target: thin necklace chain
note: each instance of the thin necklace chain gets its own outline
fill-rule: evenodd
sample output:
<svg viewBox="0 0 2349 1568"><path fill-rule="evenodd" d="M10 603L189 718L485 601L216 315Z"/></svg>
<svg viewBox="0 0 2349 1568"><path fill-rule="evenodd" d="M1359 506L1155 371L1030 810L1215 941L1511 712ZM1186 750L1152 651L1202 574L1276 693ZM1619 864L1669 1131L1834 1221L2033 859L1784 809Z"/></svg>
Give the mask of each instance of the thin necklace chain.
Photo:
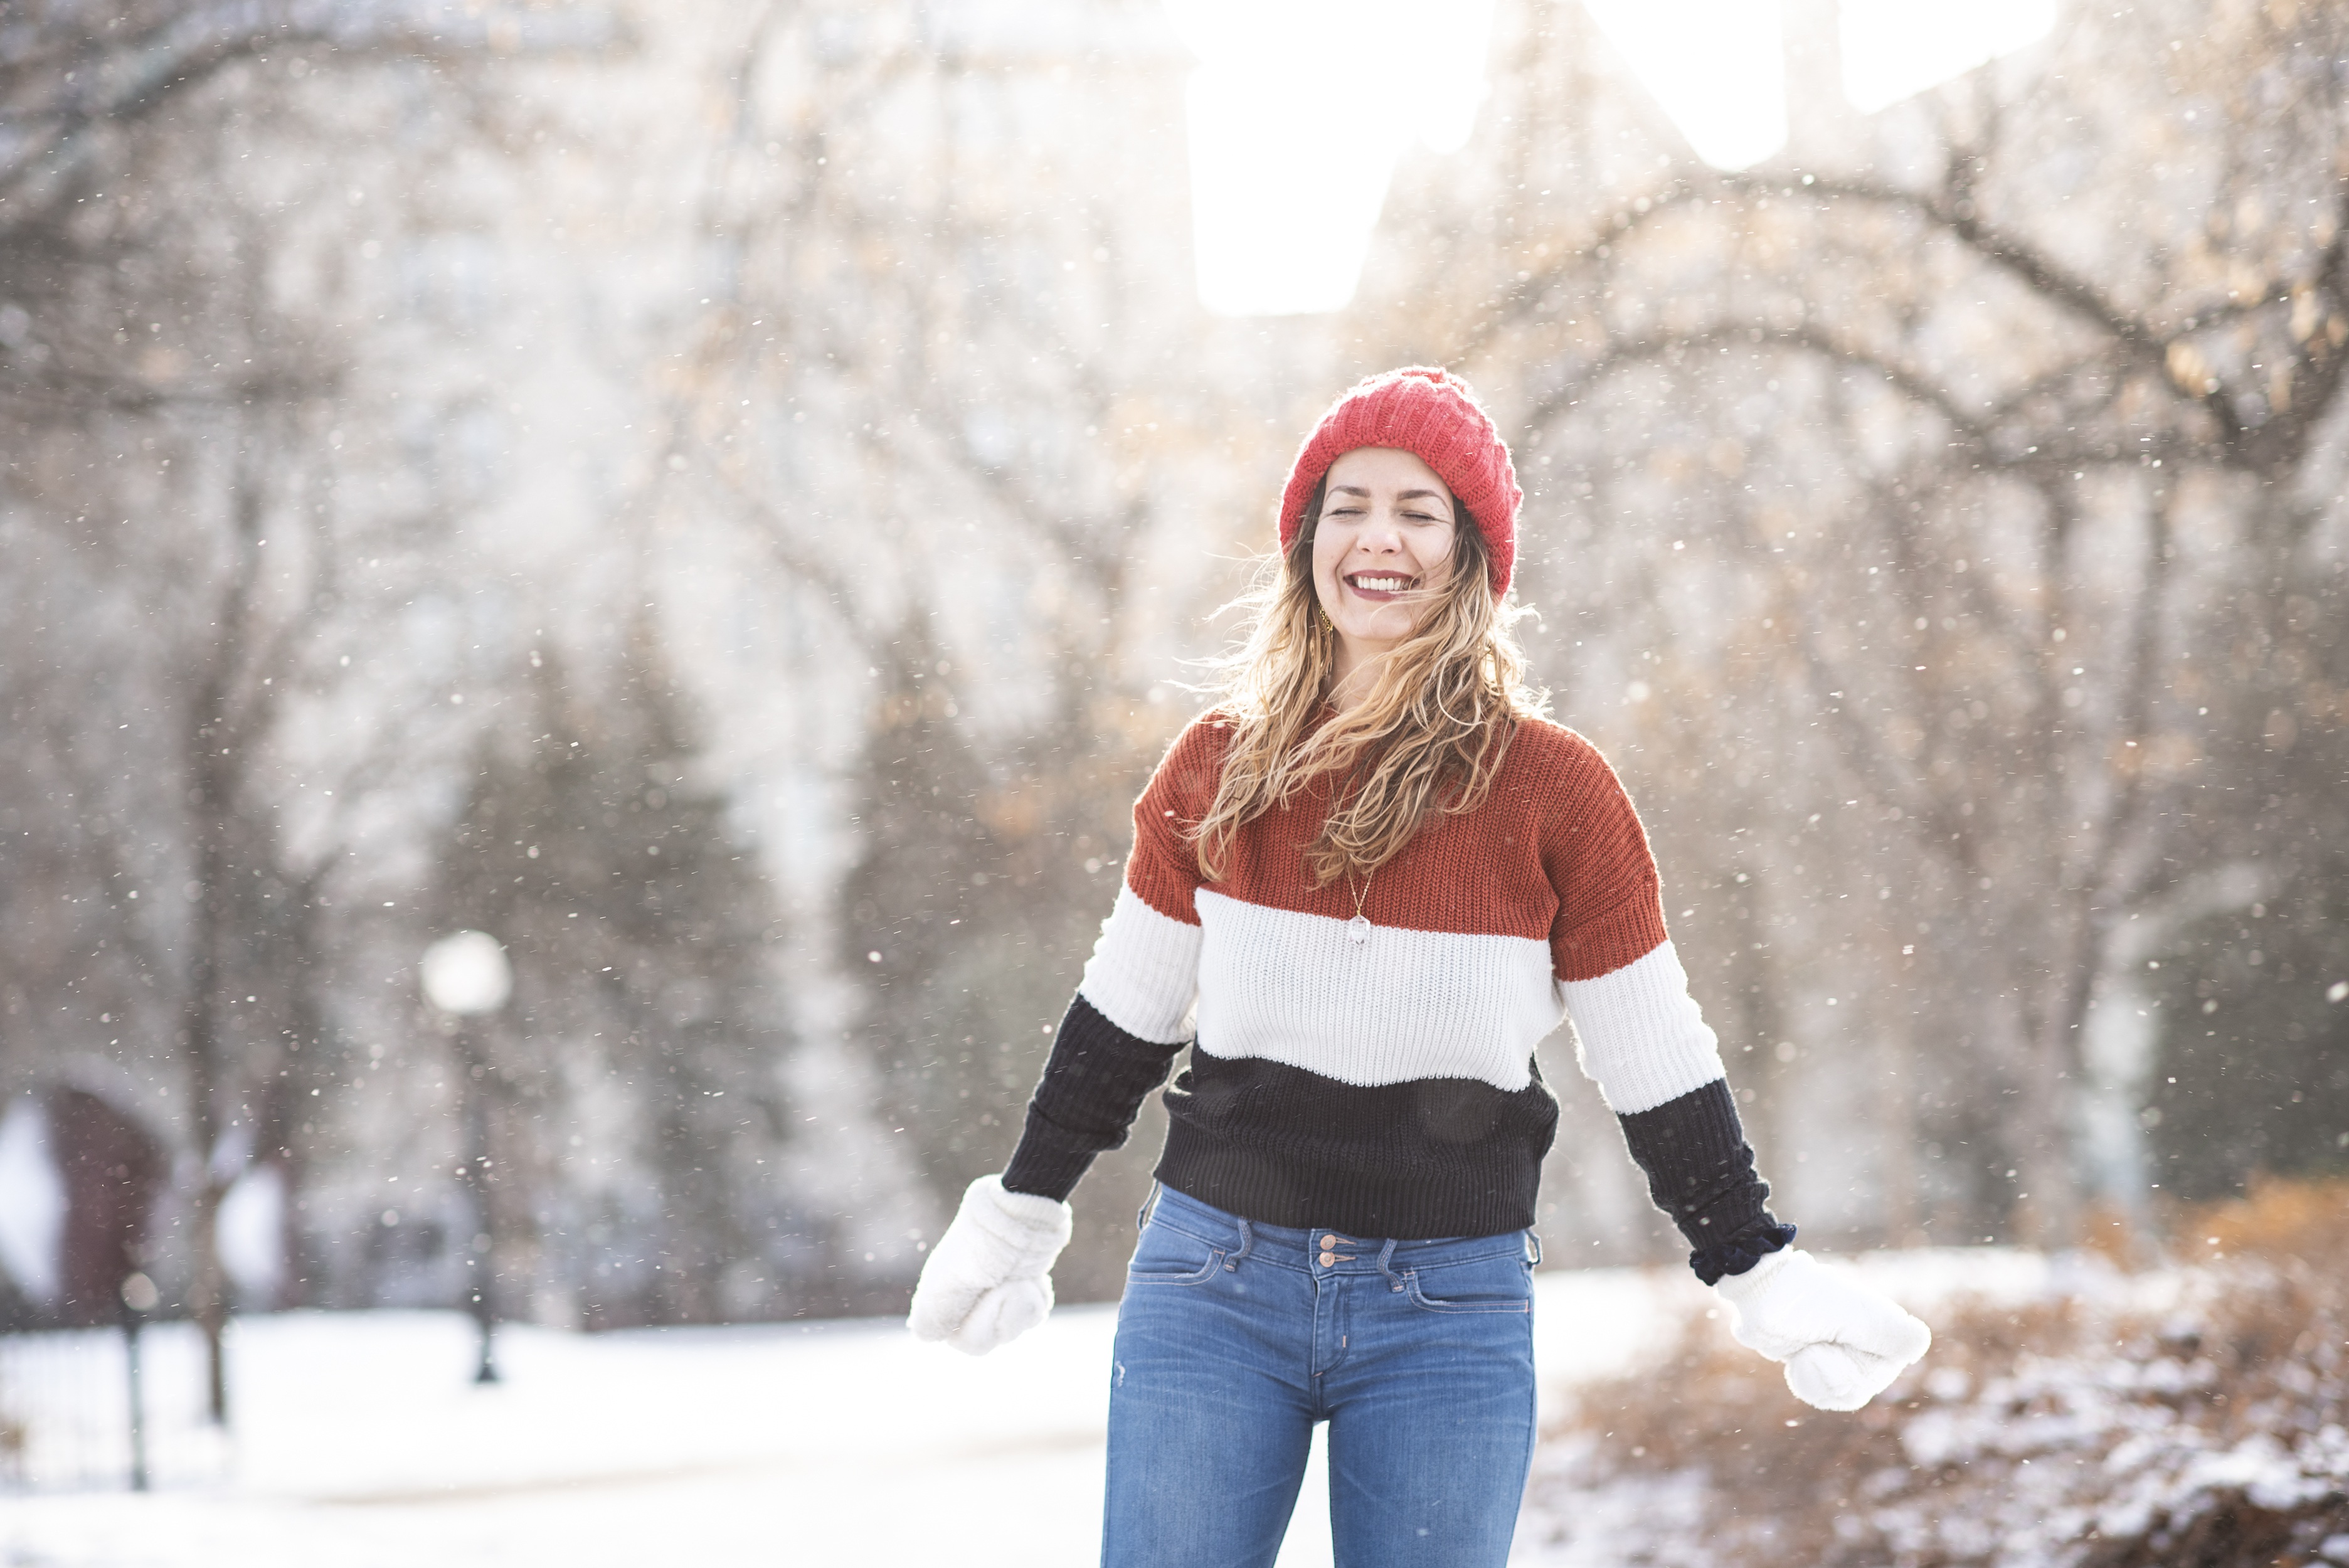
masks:
<svg viewBox="0 0 2349 1568"><path fill-rule="evenodd" d="M1372 878L1375 874L1375 869L1364 877L1360 892L1353 890L1351 872L1348 873L1348 890L1354 892L1355 913L1353 917L1347 924L1347 936L1359 949L1369 943L1373 926L1362 912Z"/></svg>
<svg viewBox="0 0 2349 1568"><path fill-rule="evenodd" d="M1368 892L1377 869L1374 865L1364 877L1360 891L1354 890L1352 871L1349 868L1346 878L1348 889L1353 895L1355 907L1353 918L1348 923L1348 936L1359 947L1368 943L1372 926L1363 913Z"/></svg>

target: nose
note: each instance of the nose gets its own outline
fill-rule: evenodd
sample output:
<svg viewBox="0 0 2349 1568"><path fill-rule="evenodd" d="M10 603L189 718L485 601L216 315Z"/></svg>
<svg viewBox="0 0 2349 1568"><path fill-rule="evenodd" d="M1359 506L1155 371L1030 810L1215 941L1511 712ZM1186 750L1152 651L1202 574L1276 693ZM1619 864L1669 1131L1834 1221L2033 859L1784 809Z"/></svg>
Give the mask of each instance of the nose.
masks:
<svg viewBox="0 0 2349 1568"><path fill-rule="evenodd" d="M1402 542L1402 527L1398 518L1385 509L1379 509L1372 513L1359 537L1360 547L1384 553L1392 553L1400 550Z"/></svg>

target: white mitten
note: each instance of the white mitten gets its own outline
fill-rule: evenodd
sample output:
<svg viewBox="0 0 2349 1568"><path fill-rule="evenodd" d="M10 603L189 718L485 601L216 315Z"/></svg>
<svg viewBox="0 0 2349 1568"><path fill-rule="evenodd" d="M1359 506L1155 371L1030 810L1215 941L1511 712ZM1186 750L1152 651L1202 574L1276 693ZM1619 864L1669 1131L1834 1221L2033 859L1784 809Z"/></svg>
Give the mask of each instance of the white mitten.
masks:
<svg viewBox="0 0 2349 1568"><path fill-rule="evenodd" d="M1054 1303L1049 1271L1071 1235L1072 1214L1067 1202L1005 1190L998 1174L976 1179L967 1190L955 1220L930 1253L912 1298L908 1325L917 1339L944 1340L970 1355L982 1355L1042 1322Z"/></svg>
<svg viewBox="0 0 2349 1568"><path fill-rule="evenodd" d="M1889 1298L1824 1266L1802 1249L1787 1249L1768 1254L1745 1274L1722 1277L1714 1288L1735 1309L1732 1331L1739 1343L1785 1367L1785 1380L1795 1396L1816 1408L1842 1411L1857 1410L1929 1349L1931 1336L1928 1327Z"/></svg>

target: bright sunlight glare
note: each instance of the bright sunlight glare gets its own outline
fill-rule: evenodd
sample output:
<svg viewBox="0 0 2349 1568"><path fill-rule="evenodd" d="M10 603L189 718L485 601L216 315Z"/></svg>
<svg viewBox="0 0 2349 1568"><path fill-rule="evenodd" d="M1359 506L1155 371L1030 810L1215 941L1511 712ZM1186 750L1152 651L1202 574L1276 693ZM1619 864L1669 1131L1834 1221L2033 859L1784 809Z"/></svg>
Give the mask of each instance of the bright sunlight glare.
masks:
<svg viewBox="0 0 2349 1568"><path fill-rule="evenodd" d="M1210 310L1236 316L1337 311L1350 301L1396 160L1414 142L1442 153L1464 144L1481 98L1493 12L1490 0L1169 0L1166 9L1180 37L1200 61L1187 97L1195 249L1199 297Z"/></svg>
<svg viewBox="0 0 2349 1568"><path fill-rule="evenodd" d="M1778 0L1585 0L1586 7L1607 38L1701 159L1720 169L1744 169L1778 150L1787 140L1784 28Z"/></svg>
<svg viewBox="0 0 2349 1568"><path fill-rule="evenodd" d="M1963 5L1901 0L1839 0L1840 36L1845 92L1852 107L1863 113L1874 113L1994 58L2036 42L2054 29L2057 0L1974 0Z"/></svg>
<svg viewBox="0 0 2349 1568"><path fill-rule="evenodd" d="M1197 294L1210 311L1239 316L1335 312L1351 301L1396 161L1414 143L1443 153L1464 144L1482 100L1494 0L1164 0L1174 28L1200 63L1188 88L1188 125ZM1583 0L1592 20L1700 158L1718 169L1746 169L1782 150L1788 137L1785 26L1780 0ZM1845 93L1855 109L1871 114L2043 37L2054 27L2057 0L1841 0L1837 6Z"/></svg>

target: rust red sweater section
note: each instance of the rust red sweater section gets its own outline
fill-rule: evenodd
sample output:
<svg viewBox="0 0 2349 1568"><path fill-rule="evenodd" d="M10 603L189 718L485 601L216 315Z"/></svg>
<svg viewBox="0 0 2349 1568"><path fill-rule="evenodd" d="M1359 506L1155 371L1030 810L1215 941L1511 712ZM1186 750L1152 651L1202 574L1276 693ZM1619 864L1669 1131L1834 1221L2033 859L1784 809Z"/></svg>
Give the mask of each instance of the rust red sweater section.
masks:
<svg viewBox="0 0 2349 1568"><path fill-rule="evenodd" d="M1572 730L1539 719L1519 724L1487 799L1473 813L1435 815L1370 882L1361 910L1375 925L1429 932L1516 936L1547 941L1560 981L1593 979L1628 965L1667 940L1658 879L1643 827L1618 778L1596 748ZM1359 884L1313 889L1303 857L1330 810L1334 779L1324 774L1290 802L1249 822L1236 836L1221 880L1205 880L1190 834L1212 804L1231 729L1212 713L1189 726L1172 747L1135 809L1135 844L1126 882L1151 907L1171 919L1198 924L1195 895L1202 888L1266 908L1350 920Z"/></svg>

